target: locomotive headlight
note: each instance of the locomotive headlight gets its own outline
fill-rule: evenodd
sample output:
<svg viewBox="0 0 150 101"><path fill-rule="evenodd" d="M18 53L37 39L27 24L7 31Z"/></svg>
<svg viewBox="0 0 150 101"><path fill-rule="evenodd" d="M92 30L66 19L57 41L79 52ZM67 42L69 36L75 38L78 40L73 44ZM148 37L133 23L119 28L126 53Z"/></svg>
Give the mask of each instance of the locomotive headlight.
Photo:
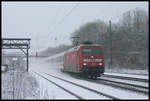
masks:
<svg viewBox="0 0 150 101"><path fill-rule="evenodd" d="M90 62L90 59L85 59L82 61L86 62Z"/></svg>
<svg viewBox="0 0 150 101"><path fill-rule="evenodd" d="M104 63L99 63L100 66L104 65L102 64Z"/></svg>
<svg viewBox="0 0 150 101"><path fill-rule="evenodd" d="M95 59L95 62L101 62L103 60L101 59Z"/></svg>
<svg viewBox="0 0 150 101"><path fill-rule="evenodd" d="M87 63L83 63L83 65L87 65Z"/></svg>

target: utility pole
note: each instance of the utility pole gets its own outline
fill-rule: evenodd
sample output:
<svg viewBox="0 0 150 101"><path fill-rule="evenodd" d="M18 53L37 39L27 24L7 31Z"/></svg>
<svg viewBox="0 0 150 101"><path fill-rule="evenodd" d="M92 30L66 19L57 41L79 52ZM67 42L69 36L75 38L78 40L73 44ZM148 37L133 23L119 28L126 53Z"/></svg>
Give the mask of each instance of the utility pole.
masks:
<svg viewBox="0 0 150 101"><path fill-rule="evenodd" d="M110 37L110 61L109 68L113 67L112 66L112 39L111 26L111 20L109 21L109 25Z"/></svg>

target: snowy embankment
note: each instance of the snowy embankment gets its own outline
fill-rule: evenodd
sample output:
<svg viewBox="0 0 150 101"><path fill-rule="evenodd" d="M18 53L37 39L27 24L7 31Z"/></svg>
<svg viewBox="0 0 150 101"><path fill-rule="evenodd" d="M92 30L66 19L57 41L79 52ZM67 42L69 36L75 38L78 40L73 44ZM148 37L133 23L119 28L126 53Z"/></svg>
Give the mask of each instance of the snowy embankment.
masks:
<svg viewBox="0 0 150 101"><path fill-rule="evenodd" d="M63 90L64 89L61 89L55 85L50 82L49 82L43 78L42 78L36 74L30 71L35 78L37 79L40 86L40 88L42 91L46 91L48 96L48 97L44 99L77 99L77 98Z"/></svg>
<svg viewBox="0 0 150 101"><path fill-rule="evenodd" d="M40 84L38 82L30 73L26 72L25 68L22 68L25 66L18 67L16 66L12 67L8 66L8 71L4 72L1 72L2 80L1 78L2 84L1 82L2 86L1 86L2 88L1 93L2 99L42 99L49 98L48 94L47 94L46 90L44 90L40 88ZM18 64L18 62L15 63Z"/></svg>
<svg viewBox="0 0 150 101"><path fill-rule="evenodd" d="M48 98L48 94L47 94L46 90L40 89L40 86L35 78L28 73L27 72L15 71L8 71L10 72L2 73L2 99L43 99Z"/></svg>

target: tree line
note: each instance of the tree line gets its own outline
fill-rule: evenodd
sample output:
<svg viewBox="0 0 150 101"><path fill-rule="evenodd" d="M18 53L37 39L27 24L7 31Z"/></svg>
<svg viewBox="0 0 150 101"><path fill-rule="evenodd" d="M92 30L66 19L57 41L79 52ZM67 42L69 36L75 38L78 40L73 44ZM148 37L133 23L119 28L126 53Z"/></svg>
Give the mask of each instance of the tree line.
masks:
<svg viewBox="0 0 150 101"><path fill-rule="evenodd" d="M70 46L65 45L61 45L55 48L49 48L45 51L41 53L45 53L49 55L50 55L64 51L78 44L80 44L86 41L89 41L96 44L100 44L102 46L105 56L105 60L106 60L108 64L110 60L110 47L112 44L112 62L114 67L126 67L133 68L146 69L143 67L148 67L148 30L149 32L148 25L148 12L142 9L138 8L135 8L137 9L126 11L128 12L123 13L121 17L117 23L111 23L111 31L109 22L104 22L103 20L99 20L99 19L82 25L76 30L72 33L71 32L71 37L80 37L71 39L72 41L72 45Z"/></svg>

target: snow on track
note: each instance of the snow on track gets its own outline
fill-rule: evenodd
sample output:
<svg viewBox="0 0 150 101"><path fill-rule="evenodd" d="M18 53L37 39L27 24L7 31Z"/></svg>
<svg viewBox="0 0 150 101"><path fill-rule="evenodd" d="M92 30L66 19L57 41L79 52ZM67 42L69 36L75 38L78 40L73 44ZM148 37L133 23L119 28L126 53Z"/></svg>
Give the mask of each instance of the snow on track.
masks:
<svg viewBox="0 0 150 101"><path fill-rule="evenodd" d="M121 97L120 95L119 97L119 95L123 93L127 95L122 95L123 98L124 96L123 100L124 99L132 98L130 99L134 98L132 99L139 98L137 96L138 94L132 92L132 93L127 91L123 91L121 90L115 89L111 87L99 84L96 84L84 81L80 80L79 82L79 80L73 81L72 80L70 81L86 87L91 88L95 90L100 91L106 94L114 96L114 97L122 99ZM143 98L146 98L145 94L144 96L143 94ZM114 92L115 90L116 92L115 94ZM112 90L113 92L111 92ZM118 92L120 93L117 93ZM142 96L141 97L142 99Z"/></svg>
<svg viewBox="0 0 150 101"><path fill-rule="evenodd" d="M72 92L76 95L80 96L80 99L109 99L109 98L102 95L100 95L94 92L92 92L87 89L80 87L76 85L72 84L69 83L58 79L50 76L46 75L42 73L42 77L44 75L44 79L45 78L51 81L56 82L54 83Z"/></svg>
<svg viewBox="0 0 150 101"><path fill-rule="evenodd" d="M101 79L109 80L113 81L117 81L118 82L131 84L139 86L143 85L141 86L145 87L148 87L149 86L147 82L142 82L130 80L122 79L115 78L103 77L103 76L99 78Z"/></svg>
<svg viewBox="0 0 150 101"><path fill-rule="evenodd" d="M32 75L34 75L34 77L38 80L40 84L40 88L44 90L44 89L48 90L48 94L51 95L51 98L48 99L78 99L76 97L61 89L57 86L50 82L49 82L40 76L36 74L33 72L32 71Z"/></svg>
<svg viewBox="0 0 150 101"><path fill-rule="evenodd" d="M148 80L150 78L148 76L142 75L137 75L133 74L135 75L130 74L126 74L114 73L109 73L105 72L104 75L110 75L119 76L128 77L135 78L139 79L137 78L144 79Z"/></svg>
<svg viewBox="0 0 150 101"><path fill-rule="evenodd" d="M119 97L121 99L148 99L148 96L143 94L139 94L135 92L133 94L133 92L121 90L116 88L101 84L97 84L93 83L87 81L74 78L69 75L66 74L61 72L60 69L63 67L59 66L54 66L49 63L47 63L39 59L32 59L32 64L30 61L31 65L30 67L31 67L33 71L34 69L34 71L42 73L42 72L46 72L46 73L54 75L68 80L79 84L85 86L96 90L99 91L106 93L106 94L114 96L118 98Z"/></svg>

